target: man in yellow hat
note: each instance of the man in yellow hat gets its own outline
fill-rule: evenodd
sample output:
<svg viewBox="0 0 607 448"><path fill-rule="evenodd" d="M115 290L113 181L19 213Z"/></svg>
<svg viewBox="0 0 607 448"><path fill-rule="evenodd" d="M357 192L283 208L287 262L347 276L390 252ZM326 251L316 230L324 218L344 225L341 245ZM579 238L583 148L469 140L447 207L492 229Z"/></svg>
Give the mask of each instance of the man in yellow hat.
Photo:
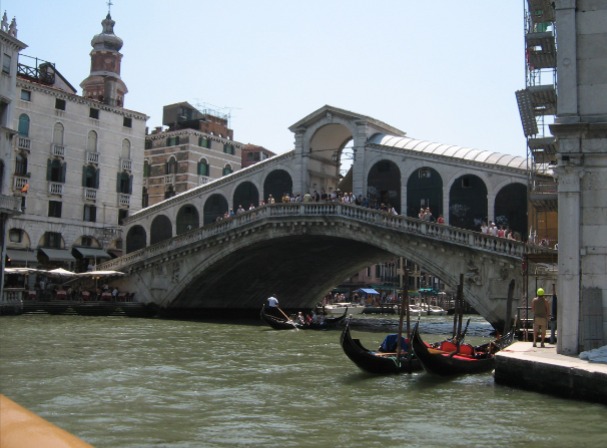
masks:
<svg viewBox="0 0 607 448"><path fill-rule="evenodd" d="M545 297L543 288L537 288L537 296L532 301L531 305L534 316L533 329L533 347L537 346L536 344L538 333L541 332L540 343L541 341L541 347L545 347L544 343L548 318L550 314L549 304Z"/></svg>

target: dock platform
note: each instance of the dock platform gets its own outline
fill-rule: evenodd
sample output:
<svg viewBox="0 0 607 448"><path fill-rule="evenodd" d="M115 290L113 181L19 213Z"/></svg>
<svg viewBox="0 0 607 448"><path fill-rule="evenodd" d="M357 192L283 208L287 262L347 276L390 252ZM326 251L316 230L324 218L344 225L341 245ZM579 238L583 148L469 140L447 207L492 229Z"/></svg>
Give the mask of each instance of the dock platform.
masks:
<svg viewBox="0 0 607 448"><path fill-rule="evenodd" d="M607 364L590 362L575 356L560 355L556 353L556 346L546 343L546 348L533 347L532 342L516 342L510 346L496 354L495 375L495 382L504 385L563 397L607 404Z"/></svg>

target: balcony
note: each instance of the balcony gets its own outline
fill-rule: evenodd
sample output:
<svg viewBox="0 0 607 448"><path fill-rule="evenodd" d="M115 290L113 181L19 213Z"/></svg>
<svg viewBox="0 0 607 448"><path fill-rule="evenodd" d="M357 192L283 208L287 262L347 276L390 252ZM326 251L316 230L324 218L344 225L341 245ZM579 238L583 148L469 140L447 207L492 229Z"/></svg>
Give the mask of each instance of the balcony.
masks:
<svg viewBox="0 0 607 448"><path fill-rule="evenodd" d="M48 191L50 195L62 196L63 194L64 184L62 183L53 182L49 182Z"/></svg>
<svg viewBox="0 0 607 448"><path fill-rule="evenodd" d="M121 158L120 161L120 170L123 171L131 171L132 169L132 161L129 159L125 159Z"/></svg>
<svg viewBox="0 0 607 448"><path fill-rule="evenodd" d="M84 200L88 202L94 202L96 201L97 191L96 189L89 188L85 188L84 191Z"/></svg>
<svg viewBox="0 0 607 448"><path fill-rule="evenodd" d="M198 178L198 183L199 185L203 185L206 184L212 180L213 180L211 177L207 176L199 175Z"/></svg>
<svg viewBox="0 0 607 448"><path fill-rule="evenodd" d="M91 164L98 165L99 161L99 154L98 152L86 151L86 164Z"/></svg>
<svg viewBox="0 0 607 448"><path fill-rule="evenodd" d="M20 192L24 185L28 183L28 178L27 176L15 175L13 178L13 191L16 192Z"/></svg>
<svg viewBox="0 0 607 448"><path fill-rule="evenodd" d="M30 152L31 148L31 142L30 138L23 136L19 135L17 141L17 149L20 150Z"/></svg>
<svg viewBox="0 0 607 448"><path fill-rule="evenodd" d="M51 154L52 156L64 158L65 154L65 149L64 145L54 144L55 143L51 144Z"/></svg>
<svg viewBox="0 0 607 448"><path fill-rule="evenodd" d="M172 185L175 183L176 175L174 174L169 174L164 176L164 181L165 185Z"/></svg>
<svg viewBox="0 0 607 448"><path fill-rule="evenodd" d="M4 215L5 214L11 215L22 211L21 208L22 198L17 196L0 195L0 209Z"/></svg>
<svg viewBox="0 0 607 448"><path fill-rule="evenodd" d="M130 205L130 194L118 193L118 206L121 207L127 207L127 209Z"/></svg>

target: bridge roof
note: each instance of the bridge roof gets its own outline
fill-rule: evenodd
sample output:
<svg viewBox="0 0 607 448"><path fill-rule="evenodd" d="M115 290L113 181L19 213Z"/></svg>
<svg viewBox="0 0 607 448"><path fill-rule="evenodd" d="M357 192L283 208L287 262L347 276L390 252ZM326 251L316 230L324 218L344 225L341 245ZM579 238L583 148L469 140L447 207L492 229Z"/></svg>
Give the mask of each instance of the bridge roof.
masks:
<svg viewBox="0 0 607 448"><path fill-rule="evenodd" d="M369 139L369 143L396 148L447 157L454 158L480 163L518 169L527 170L527 159L523 157L519 156L510 155L467 147L437 143L428 141L420 140L404 136L398 136L382 134L377 134Z"/></svg>

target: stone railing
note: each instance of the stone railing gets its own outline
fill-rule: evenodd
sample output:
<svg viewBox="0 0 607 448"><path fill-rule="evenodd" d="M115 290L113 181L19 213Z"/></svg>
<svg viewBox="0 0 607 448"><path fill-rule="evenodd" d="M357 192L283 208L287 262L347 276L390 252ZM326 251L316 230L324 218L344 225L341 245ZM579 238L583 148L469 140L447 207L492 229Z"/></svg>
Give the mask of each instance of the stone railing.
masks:
<svg viewBox="0 0 607 448"><path fill-rule="evenodd" d="M501 238L443 224L432 223L413 218L397 215L392 215L378 210L352 205L333 203L297 203L266 205L180 235L146 248L139 250L102 264L103 269L115 269L153 257L186 247L256 222L296 217L298 223L308 218L312 219L319 216L343 218L411 235L417 235L433 240L445 242L522 260L526 252L555 252L549 249L528 245L522 242Z"/></svg>

